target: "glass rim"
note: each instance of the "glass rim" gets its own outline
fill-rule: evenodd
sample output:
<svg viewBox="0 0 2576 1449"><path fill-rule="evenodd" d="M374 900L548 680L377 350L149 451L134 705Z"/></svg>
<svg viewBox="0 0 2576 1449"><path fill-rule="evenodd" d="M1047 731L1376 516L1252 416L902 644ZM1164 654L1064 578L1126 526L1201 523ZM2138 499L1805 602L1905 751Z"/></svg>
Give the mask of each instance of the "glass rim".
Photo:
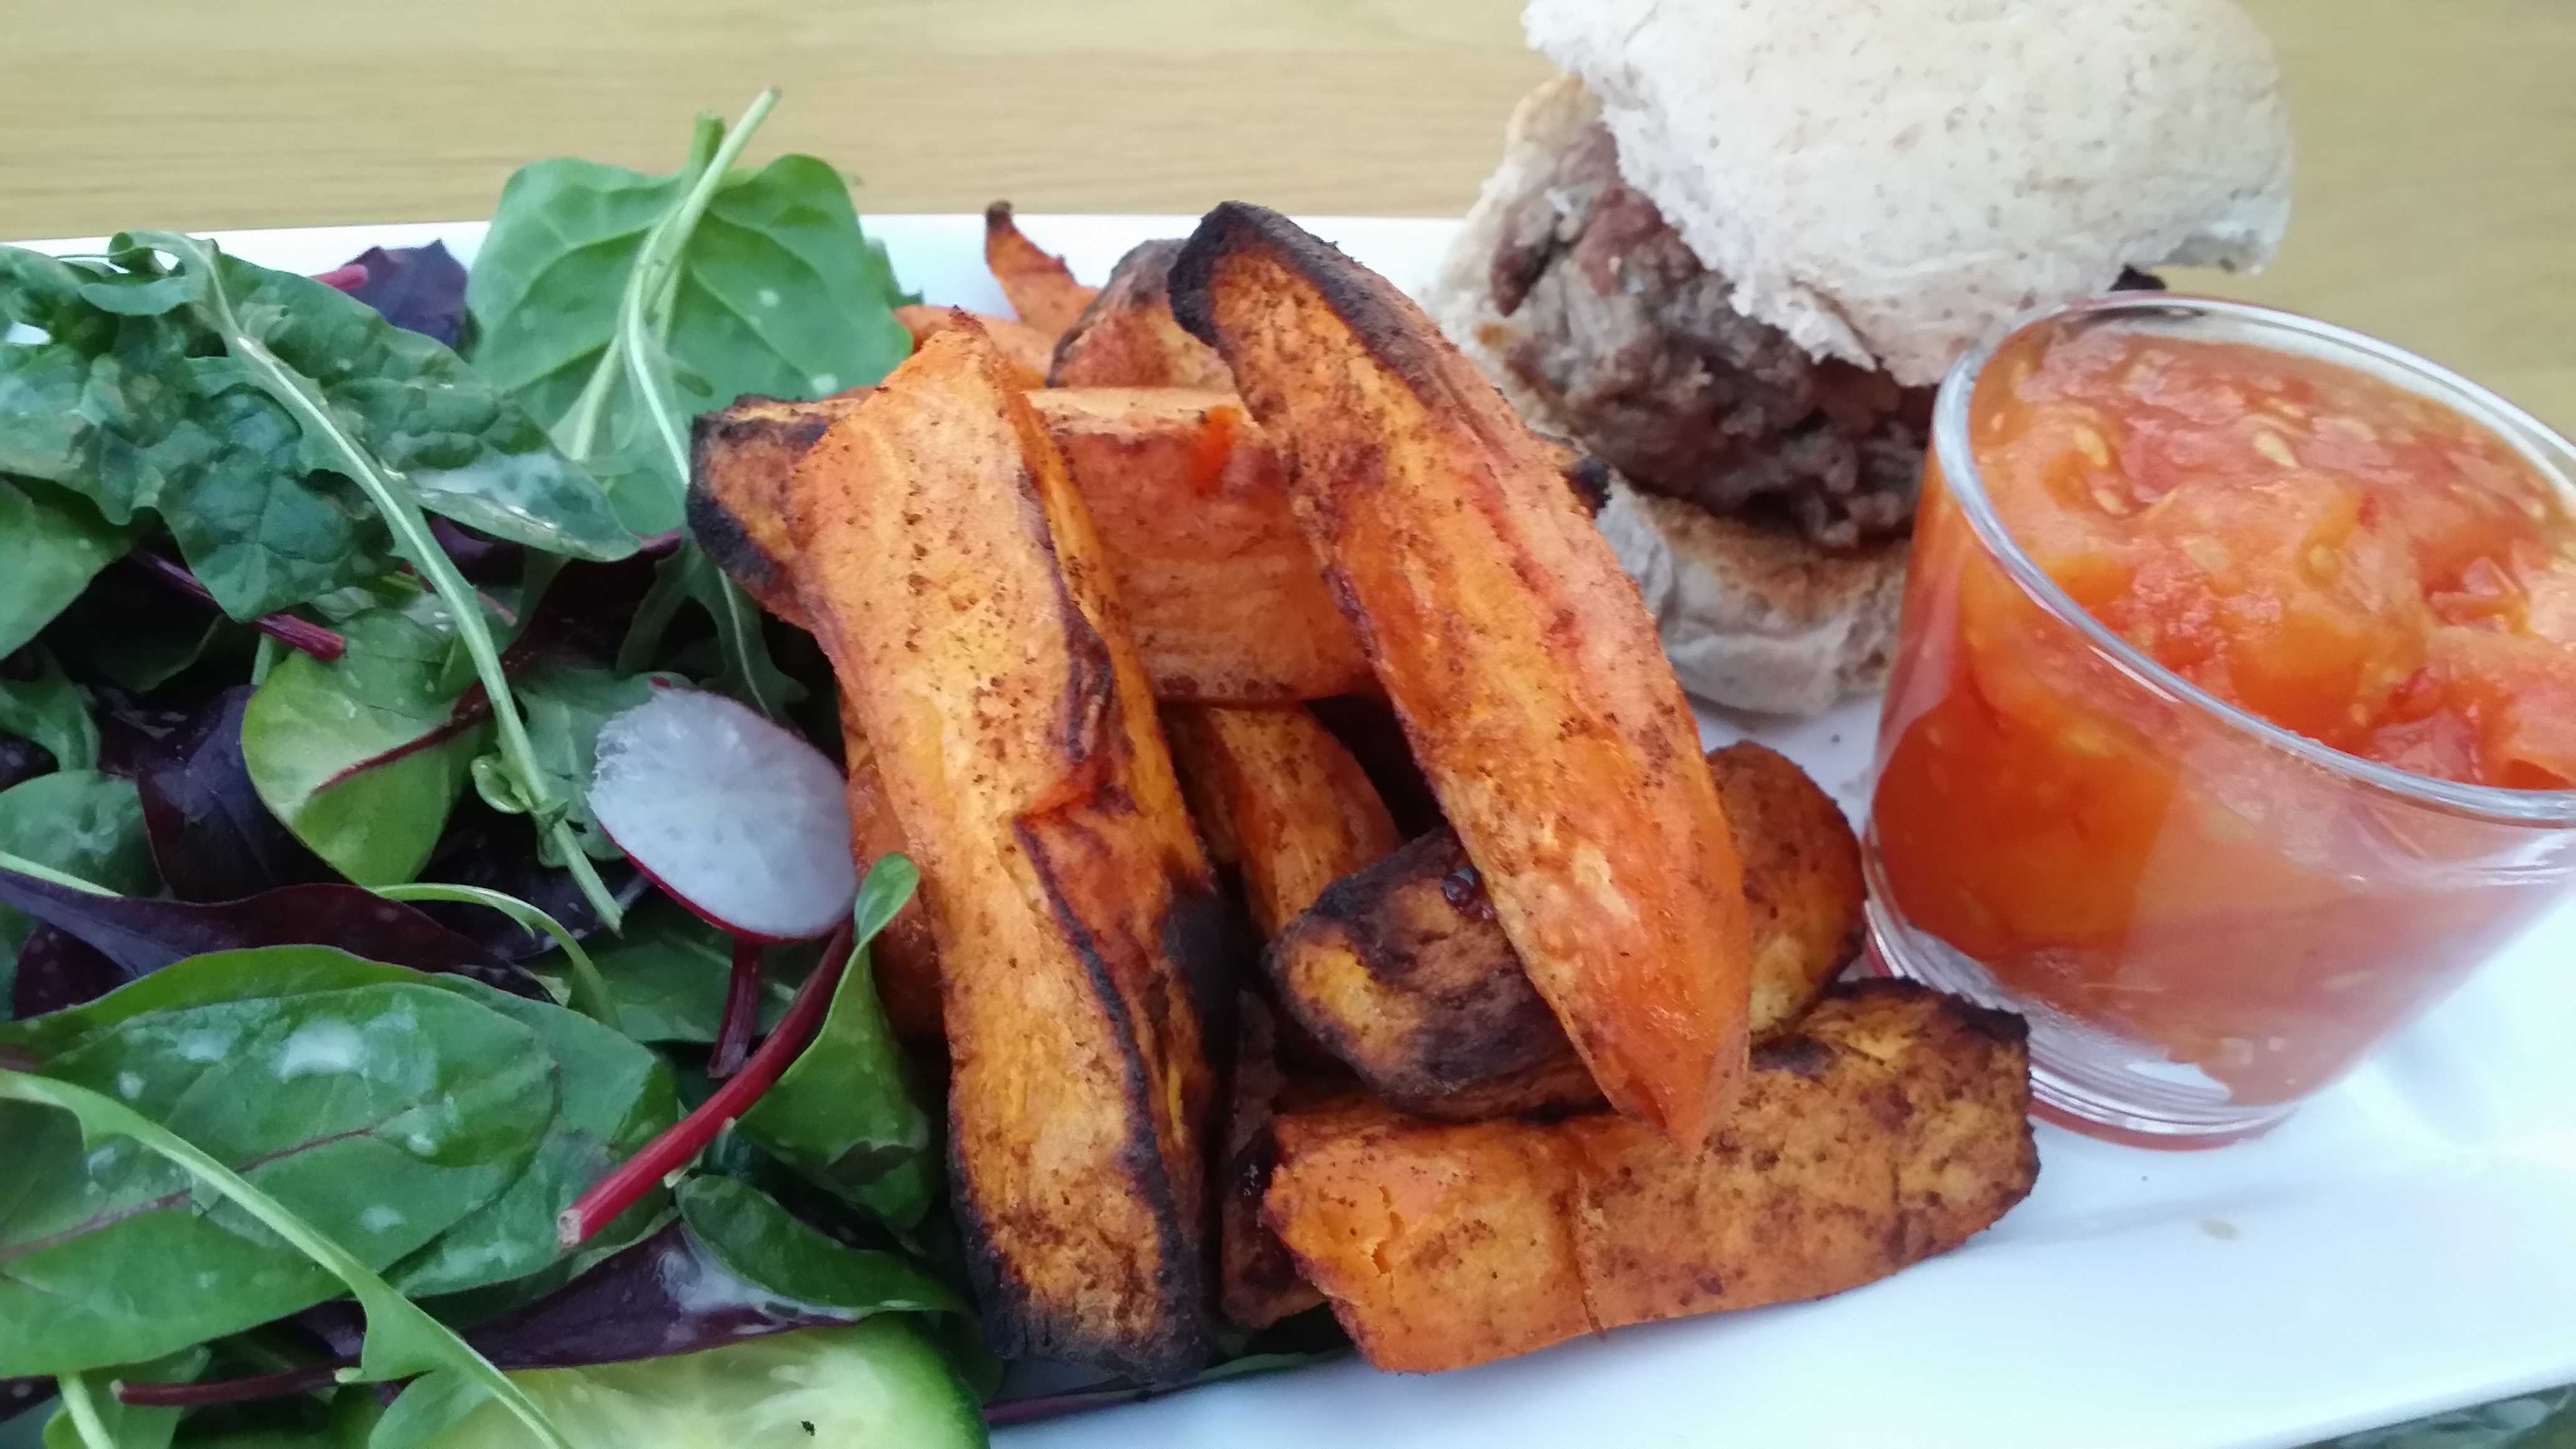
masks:
<svg viewBox="0 0 2576 1449"><path fill-rule="evenodd" d="M2218 316L2345 349L2419 384L2416 390L2491 429L2542 470L2576 509L2576 446L2527 411L2447 368L2366 334L2280 309L2215 297L2143 291L2114 293L2023 311L1958 358L1945 373L1935 398L1931 449L1949 493L1986 551L2034 604L2075 631L2119 672L2150 694L2215 719L2235 731L2330 773L2404 799L2496 821L2540 825L2576 825L2576 789L2526 790L2441 779L2351 754L2269 722L2199 687L2163 666L2076 603L2023 549L1995 511L1976 460L1969 425L1976 385L1999 350L2036 327L2072 318L2127 315Z"/></svg>

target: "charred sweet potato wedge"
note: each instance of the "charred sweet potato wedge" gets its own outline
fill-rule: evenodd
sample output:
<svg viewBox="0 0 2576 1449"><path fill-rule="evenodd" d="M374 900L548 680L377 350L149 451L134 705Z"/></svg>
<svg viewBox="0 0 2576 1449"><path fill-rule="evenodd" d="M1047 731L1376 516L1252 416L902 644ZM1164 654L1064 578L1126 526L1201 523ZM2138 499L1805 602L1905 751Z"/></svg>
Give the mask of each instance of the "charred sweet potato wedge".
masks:
<svg viewBox="0 0 2576 1449"><path fill-rule="evenodd" d="M951 1187L990 1342L997 1353L1067 1358L1166 1384L1190 1376L1210 1353L1208 1167L1218 1090L1211 1019L1232 1003L1227 930L1096 535L1062 459L992 342L971 324L937 333L856 410L833 424L801 460L789 514L805 597L915 859L939 956L950 1066Z"/></svg>
<svg viewBox="0 0 2576 1449"><path fill-rule="evenodd" d="M2029 1122L2028 1062L2023 1021L1898 981L1839 986L1792 1035L1755 1049L1740 1106L1702 1150L1688 1150L1634 1120L1602 1112L1542 1124L1519 1119L1460 1124L1423 1122L1369 1101L1280 1114L1264 1215L1373 1366L1428 1372L1483 1363L1626 1324L1811 1299L1863 1285L1962 1244L2027 1196L2039 1167Z"/></svg>
<svg viewBox="0 0 2576 1449"><path fill-rule="evenodd" d="M985 212L985 257L987 265L1021 322L1047 338L1051 352L1053 342L1074 325L1097 291L1078 282L1062 259L1036 246L1017 228L1011 203L997 200ZM1047 363L1040 362L1037 372L1043 378Z"/></svg>
<svg viewBox="0 0 2576 1449"><path fill-rule="evenodd" d="M913 1042L932 1043L943 1039L938 951L923 902L917 897L904 906L869 945L874 982L891 1025L899 1036ZM845 798L850 817L853 854L861 878L882 855L910 850L847 692L840 700L844 752Z"/></svg>
<svg viewBox="0 0 2576 1449"><path fill-rule="evenodd" d="M857 408L864 393L806 402L746 396L728 407L698 416L692 423L691 474L685 511L690 531L718 565L767 611L802 628L810 625L795 585L796 546L786 519L798 461L832 423Z"/></svg>
<svg viewBox="0 0 2576 1449"><path fill-rule="evenodd" d="M1740 864L1683 695L1660 651L1655 624L1566 479L1566 451L1530 432L1488 380L1393 286L1274 212L1230 202L1208 213L1171 270L1174 315L1224 357L1253 416L1287 459L1295 510L1526 970L1613 1106L1691 1146L1717 1130L1745 1078L1750 959Z"/></svg>
<svg viewBox="0 0 2576 1449"><path fill-rule="evenodd" d="M1047 377L1050 387L1127 386L1176 387L1229 391L1234 384L1221 356L1179 326L1169 307L1168 274L1183 244L1178 238L1144 242L1122 257L1097 295L1058 341Z"/></svg>
<svg viewBox="0 0 2576 1449"><path fill-rule="evenodd" d="M1599 1105L1600 1092L1529 980L1498 923L1480 877L1453 833L1442 828L1325 890L1310 911L1274 934L1265 960L1280 998L1295 1020L1389 1104L1414 1115L1453 1120ZM1741 852L1752 942L1751 1033L1756 1042L1789 1031L1860 949L1864 901L1857 840L1839 808L1793 761L1759 744L1743 741L1706 757Z"/></svg>
<svg viewBox="0 0 2576 1449"><path fill-rule="evenodd" d="M1030 395L1094 516L1137 637L1162 699L1235 704L1288 702L1375 689L1369 666L1290 510L1287 489L1271 445L1231 395L1190 389L1082 389L1045 390Z"/></svg>
<svg viewBox="0 0 2576 1449"><path fill-rule="evenodd" d="M960 319L969 319L982 328L1009 364L1011 378L1018 385L1029 389L1043 386L1056 341L1052 334L1018 321L948 307L914 304L894 308L894 315L910 334L916 350L933 334L957 325Z"/></svg>
<svg viewBox="0 0 2576 1449"><path fill-rule="evenodd" d="M1167 733L1188 799L1214 854L1239 868L1253 921L1266 939L1308 907L1331 883L1394 852L1399 842L1392 818L1367 776L1347 749L1303 707L1291 705L1268 708L1169 706L1165 712Z"/></svg>

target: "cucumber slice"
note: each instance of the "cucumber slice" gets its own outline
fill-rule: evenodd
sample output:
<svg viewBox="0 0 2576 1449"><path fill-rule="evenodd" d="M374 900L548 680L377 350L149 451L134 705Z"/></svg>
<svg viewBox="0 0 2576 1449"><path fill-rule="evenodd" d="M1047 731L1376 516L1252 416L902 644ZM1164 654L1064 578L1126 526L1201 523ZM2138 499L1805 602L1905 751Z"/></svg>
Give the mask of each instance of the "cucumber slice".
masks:
<svg viewBox="0 0 2576 1449"><path fill-rule="evenodd" d="M962 1449L987 1443L979 1408L929 1342L908 1323L889 1315L846 1327L801 1330L677 1356L581 1368L518 1371L510 1375L577 1449L837 1449L841 1446L883 1446L888 1449ZM420 1449L534 1449L535 1437L496 1403L487 1401Z"/></svg>

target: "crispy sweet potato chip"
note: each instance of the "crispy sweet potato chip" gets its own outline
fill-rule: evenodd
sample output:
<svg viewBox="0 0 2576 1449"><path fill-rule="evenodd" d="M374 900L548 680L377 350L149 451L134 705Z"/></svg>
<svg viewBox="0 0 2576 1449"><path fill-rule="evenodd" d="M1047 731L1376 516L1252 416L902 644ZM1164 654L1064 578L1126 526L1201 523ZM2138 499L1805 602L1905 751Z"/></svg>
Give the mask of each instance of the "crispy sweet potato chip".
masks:
<svg viewBox="0 0 2576 1449"><path fill-rule="evenodd" d="M938 332L959 325L960 319L969 319L982 328L1008 362L1013 382L1025 388L1043 387L1055 344L1052 334L1018 321L947 307L914 304L895 308L895 315L910 334L916 349Z"/></svg>
<svg viewBox="0 0 2576 1449"><path fill-rule="evenodd" d="M1160 698L1215 703L1288 702L1376 688L1369 667L1292 515L1278 459L1231 395L1174 389L1050 389L1030 395L1089 505Z"/></svg>
<svg viewBox="0 0 2576 1449"><path fill-rule="evenodd" d="M1271 211L1230 202L1209 213L1172 269L1171 304L1183 325L1221 352L1262 430L1287 454L1296 511L1524 965L1612 1104L1693 1145L1715 1130L1744 1077L1750 966L1740 864L1697 744L1695 723L1661 652L1654 622L1566 480L1565 450L1532 434L1493 387L1396 288Z"/></svg>
<svg viewBox="0 0 2576 1449"><path fill-rule="evenodd" d="M1254 922L1266 939L1308 906L1333 882L1393 852L1399 840L1386 807L1355 759L1307 710L1294 705L1269 708L1171 706L1165 710L1167 732L1193 813L1218 857L1239 867Z"/></svg>
<svg viewBox="0 0 2576 1449"><path fill-rule="evenodd" d="M1425 1122L1366 1101L1281 1114L1273 1124L1276 1157L1264 1215L1375 1367L1426 1372L1483 1363L1618 1325L1809 1299L1848 1290L1960 1245L2026 1196L2036 1176L2023 1022L1904 982L1874 981L1837 988L1794 1035L1756 1049L1743 1102L1705 1149L1693 1153L1632 1120L1601 1112L1545 1124L1513 1119L1455 1125Z"/></svg>
<svg viewBox="0 0 2576 1449"><path fill-rule="evenodd" d="M997 200L985 212L985 256L988 266L1021 321L1049 339L1049 346L1076 322L1097 291L1078 282L1062 259L1039 248L1018 230L1010 203ZM1039 362L1039 376L1045 375L1046 363Z"/></svg>
<svg viewBox="0 0 2576 1449"><path fill-rule="evenodd" d="M1417 1115L1455 1121L1600 1104L1600 1093L1531 983L1498 923L1479 876L1453 833L1441 828L1327 889L1311 910L1274 935L1265 963L1291 1016L1390 1105ZM1751 1033L1756 1041L1790 1030L1860 948L1864 899L1857 841L1839 808L1794 762L1761 745L1744 741L1706 757L1742 856L1752 943Z"/></svg>
<svg viewBox="0 0 2576 1449"><path fill-rule="evenodd" d="M1232 1001L1224 918L1157 725L1142 664L1123 627L1099 544L1060 455L980 328L938 332L854 413L836 422L802 459L789 510L807 607L872 749L886 794L917 861L940 962L951 1070L950 1147L953 1194L993 1348L1099 1364L1157 1383L1187 1378L1209 1354L1208 1158L1217 1090L1208 1019Z"/></svg>
<svg viewBox="0 0 2576 1449"><path fill-rule="evenodd" d="M1058 342L1047 377L1051 387L1163 386L1232 391L1232 377L1215 351L1180 327L1169 307L1168 272L1183 243L1178 238L1144 242L1122 257L1104 286Z"/></svg>

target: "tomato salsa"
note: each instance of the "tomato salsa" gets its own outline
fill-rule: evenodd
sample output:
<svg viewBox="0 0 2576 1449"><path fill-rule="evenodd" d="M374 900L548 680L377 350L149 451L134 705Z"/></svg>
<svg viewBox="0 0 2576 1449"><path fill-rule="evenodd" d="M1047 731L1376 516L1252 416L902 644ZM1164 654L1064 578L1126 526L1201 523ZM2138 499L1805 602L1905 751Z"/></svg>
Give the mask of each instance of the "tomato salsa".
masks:
<svg viewBox="0 0 2576 1449"><path fill-rule="evenodd" d="M1899 668L1887 709L1872 827L1888 894L1905 921L1977 960L2006 987L2205 1072L2241 1103L2287 1102L2321 1085L2549 903L2564 880L2498 866L2529 834L2395 800L2134 678L2017 584L1976 537L1937 464L1927 476ZM2420 776L2520 790L2562 790L2576 782L2576 517L2553 482L2502 437L2451 407L2355 367L2298 352L2120 326L2019 333L1980 371L1967 425L1978 478L2003 531L2083 610L2172 675L2283 730Z"/></svg>

